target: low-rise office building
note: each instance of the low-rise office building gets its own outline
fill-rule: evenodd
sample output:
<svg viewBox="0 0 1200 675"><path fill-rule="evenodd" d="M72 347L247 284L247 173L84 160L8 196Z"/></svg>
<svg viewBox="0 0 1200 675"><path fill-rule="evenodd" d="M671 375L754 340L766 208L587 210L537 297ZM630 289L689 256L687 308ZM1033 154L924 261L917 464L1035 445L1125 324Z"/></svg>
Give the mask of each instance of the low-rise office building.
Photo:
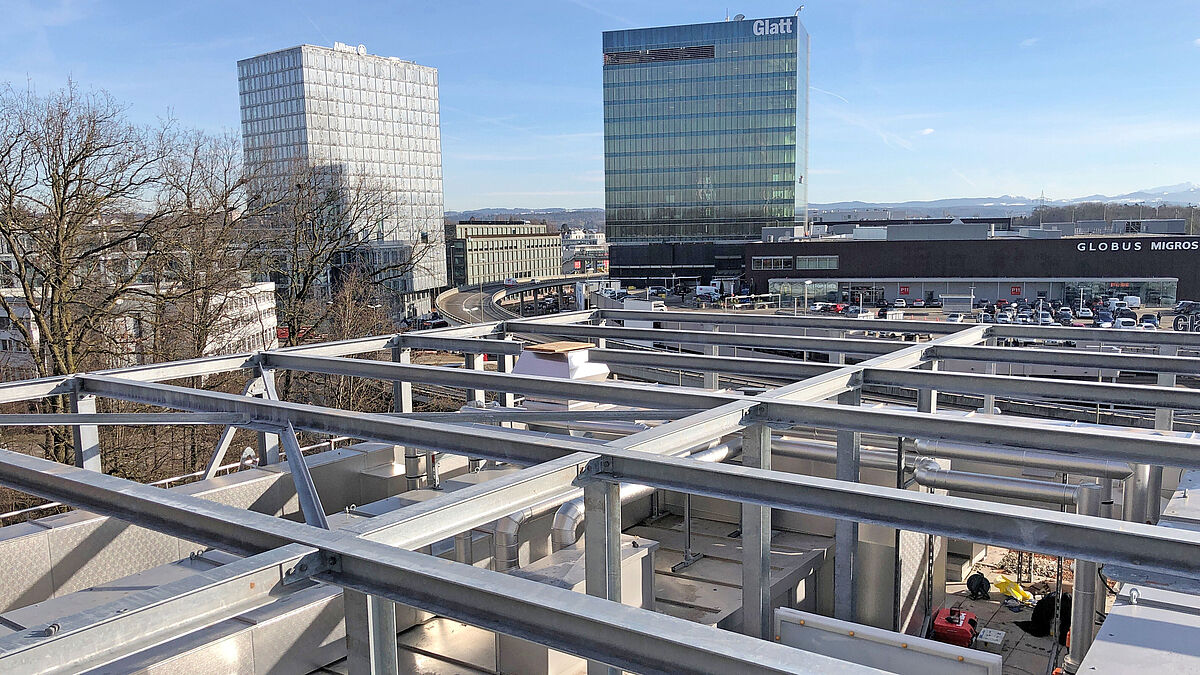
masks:
<svg viewBox="0 0 1200 675"><path fill-rule="evenodd" d="M562 241L559 233L548 233L545 226L525 221L484 221L470 220L447 226L447 258L451 283L456 286L500 283L509 278L552 277L562 273Z"/></svg>

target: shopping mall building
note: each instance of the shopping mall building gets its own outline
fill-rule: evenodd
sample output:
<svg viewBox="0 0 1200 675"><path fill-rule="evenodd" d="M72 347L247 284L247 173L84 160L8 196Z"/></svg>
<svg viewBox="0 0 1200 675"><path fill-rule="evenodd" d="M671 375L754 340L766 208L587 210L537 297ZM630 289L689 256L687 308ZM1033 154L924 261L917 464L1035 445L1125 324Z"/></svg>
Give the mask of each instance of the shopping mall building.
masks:
<svg viewBox="0 0 1200 675"><path fill-rule="evenodd" d="M886 239L814 238L752 243L745 245L745 273L755 293L780 293L787 300L807 296L809 300L842 300L871 305L881 299L929 300L945 295L972 295L979 300L1038 298L1069 300L1109 295L1138 295L1145 306L1171 305L1180 299L1200 299L1200 237L1170 234L1107 234L1064 235L1056 238L986 236L975 239L917 238L906 240Z"/></svg>

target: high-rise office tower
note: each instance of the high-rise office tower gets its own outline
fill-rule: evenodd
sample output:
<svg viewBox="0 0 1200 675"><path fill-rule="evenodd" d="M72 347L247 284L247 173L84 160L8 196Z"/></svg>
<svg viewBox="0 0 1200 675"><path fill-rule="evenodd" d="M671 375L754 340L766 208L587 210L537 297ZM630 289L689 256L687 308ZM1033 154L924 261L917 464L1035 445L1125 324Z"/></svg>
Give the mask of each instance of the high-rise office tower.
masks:
<svg viewBox="0 0 1200 675"><path fill-rule="evenodd" d="M381 191L386 205L382 221L365 224L360 238L370 245L371 258L383 266L416 254L418 261L406 275L389 281L389 285L422 311L428 307L428 293L445 285L446 272L443 233L443 202L437 69L398 59L367 54L365 48L336 43L333 48L303 45L238 61L243 138L248 162L269 170L285 170L290 163L300 161L330 167L339 175L362 181Z"/></svg>
<svg viewBox="0 0 1200 675"><path fill-rule="evenodd" d="M807 202L806 182L807 146L808 35L796 16L746 21L739 16L735 21L604 32L603 58L606 232L611 243L746 240L757 239L763 227L803 224Z"/></svg>

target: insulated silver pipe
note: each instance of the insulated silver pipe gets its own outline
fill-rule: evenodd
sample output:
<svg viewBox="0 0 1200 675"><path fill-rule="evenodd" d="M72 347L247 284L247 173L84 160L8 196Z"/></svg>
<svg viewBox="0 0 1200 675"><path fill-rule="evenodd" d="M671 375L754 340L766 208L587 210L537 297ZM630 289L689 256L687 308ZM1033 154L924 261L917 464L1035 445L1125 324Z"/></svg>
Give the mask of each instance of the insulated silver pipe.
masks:
<svg viewBox="0 0 1200 675"><path fill-rule="evenodd" d="M804 441L782 438L772 439L772 454L776 457L783 457L827 463L836 463L837 455L836 445L817 441ZM860 452L860 467L896 471L896 451L864 450ZM914 466L915 458L906 457L906 470L911 471Z"/></svg>
<svg viewBox="0 0 1200 675"><path fill-rule="evenodd" d="M921 458L917 462L913 477L917 483L926 487L969 492L1000 497L1022 499L1060 505L1072 505L1076 503L1076 486L1020 478L1004 477L968 472L954 471L942 468L936 461L930 458ZM1097 506L1100 501L1097 495Z"/></svg>
<svg viewBox="0 0 1200 675"><path fill-rule="evenodd" d="M574 545L579 536L579 529L582 525L584 517L583 496L579 495L564 503L558 508L552 522L551 533L552 551L558 551ZM736 456L741 448L741 438L737 437L723 443L688 455L689 459L708 462L721 462ZM646 497L654 493L656 488L646 485L622 483L620 487L621 502L623 505L640 498Z"/></svg>
<svg viewBox="0 0 1200 675"><path fill-rule="evenodd" d="M1097 604L1096 594L1104 590L1099 589L1098 566L1094 561L1075 560L1075 577L1072 602L1071 638L1066 664L1068 672L1075 672L1082 662L1095 638L1095 608ZM1076 514L1098 516L1100 511L1101 499L1101 487L1095 483L1079 484L1077 494Z"/></svg>
<svg viewBox="0 0 1200 675"><path fill-rule="evenodd" d="M415 490L420 488L423 475L420 465L423 452L418 448L411 446L405 446L404 451L404 460L406 483L406 490Z"/></svg>
<svg viewBox="0 0 1200 675"><path fill-rule="evenodd" d="M951 459L963 459L990 463L1047 469L1056 471L1095 477L1124 479L1132 474L1134 468L1128 463L1057 453L1053 453L990 445L957 443L939 440L917 439L911 442L911 448L917 455Z"/></svg>

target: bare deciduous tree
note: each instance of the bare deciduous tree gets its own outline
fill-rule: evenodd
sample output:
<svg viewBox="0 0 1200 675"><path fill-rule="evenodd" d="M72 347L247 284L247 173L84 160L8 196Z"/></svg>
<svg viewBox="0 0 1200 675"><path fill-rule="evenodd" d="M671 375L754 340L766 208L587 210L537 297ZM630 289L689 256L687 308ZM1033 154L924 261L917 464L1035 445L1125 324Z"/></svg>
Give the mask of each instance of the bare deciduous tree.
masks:
<svg viewBox="0 0 1200 675"><path fill-rule="evenodd" d="M9 86L0 89L0 230L12 290L0 293L0 306L31 353L29 367L39 376L60 375L108 365L128 351L129 306L123 307L155 263L156 253L173 237L166 211L155 196L172 139L169 122L152 129L129 124L120 105L104 92L81 92L73 82L43 97L32 90L18 91ZM69 453L68 437L58 428L48 433L45 454L63 462ZM66 402L59 399L50 402L51 409L62 409Z"/></svg>

